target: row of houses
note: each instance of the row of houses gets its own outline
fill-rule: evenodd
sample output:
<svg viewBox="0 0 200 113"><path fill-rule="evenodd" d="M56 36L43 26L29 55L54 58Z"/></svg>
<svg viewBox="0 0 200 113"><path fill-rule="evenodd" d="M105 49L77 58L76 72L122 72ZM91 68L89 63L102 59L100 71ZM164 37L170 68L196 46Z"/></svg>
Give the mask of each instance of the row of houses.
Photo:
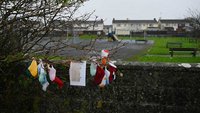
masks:
<svg viewBox="0 0 200 113"><path fill-rule="evenodd" d="M169 32L187 32L191 31L190 22L186 19L159 19L158 22L155 18L151 20L128 20L130 19L122 20L117 20L113 19L112 24L112 26L107 30L108 32L113 31L114 31L116 35L130 35L134 33L143 32L145 31L150 32L164 32L162 31Z"/></svg>
<svg viewBox="0 0 200 113"><path fill-rule="evenodd" d="M98 35L111 33L111 32L116 34L117 35L129 35L146 31L157 32L187 32L191 31L190 22L186 19L162 19L156 20L155 18L151 20L131 20L127 19L123 20L119 20L113 19L112 21L112 25L104 25L104 23L103 19L99 20L91 21L92 20L82 21L74 21L73 23L71 22L63 22L62 26L65 24L63 23L68 23L67 27L61 29L71 33L79 35L82 34L98 34Z"/></svg>

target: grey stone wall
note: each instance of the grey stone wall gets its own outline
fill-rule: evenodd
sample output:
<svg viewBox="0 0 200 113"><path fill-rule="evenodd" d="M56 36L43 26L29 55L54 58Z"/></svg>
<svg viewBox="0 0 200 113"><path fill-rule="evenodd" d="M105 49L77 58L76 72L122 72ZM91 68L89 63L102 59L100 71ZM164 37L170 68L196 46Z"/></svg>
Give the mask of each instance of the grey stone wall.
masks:
<svg viewBox="0 0 200 113"><path fill-rule="evenodd" d="M189 68L184 67L177 64L149 63L117 63L118 69L124 74L123 78L118 76L116 80L111 84L107 86L103 89L101 89L93 84L93 77L87 75L87 87L79 87L69 86L68 67L57 65L56 66L58 73L57 75L63 79L65 84L62 90L59 90L55 84L51 83L49 87L47 92L43 92L39 83L37 79L28 78L21 74L24 70L14 69L9 71L15 71L17 75L10 75L5 78L1 76L1 112L4 113L12 112L47 113L200 113L200 68L198 64L191 64L191 67ZM87 73L89 73L89 69L87 69ZM17 67L23 67L22 65Z"/></svg>
<svg viewBox="0 0 200 113"><path fill-rule="evenodd" d="M119 66L120 69L123 70L123 73L126 73L124 78L121 78L120 85L125 88L119 89L123 92L126 92L124 98L121 102L128 105L130 109L124 109L127 110L134 110L138 113L142 112L147 113L153 113L157 112L168 113L192 113L196 112L196 113L200 112L199 110L200 100L199 96L200 92L200 82L199 84L200 76L200 68L195 64L190 64L193 66L190 68L186 68L182 66L178 66L178 64L147 64L149 63L139 64L135 63L124 66ZM128 96L129 93L133 96ZM135 106L135 110L132 106L131 105ZM123 101L127 99L127 102ZM126 111L129 112L131 111Z"/></svg>

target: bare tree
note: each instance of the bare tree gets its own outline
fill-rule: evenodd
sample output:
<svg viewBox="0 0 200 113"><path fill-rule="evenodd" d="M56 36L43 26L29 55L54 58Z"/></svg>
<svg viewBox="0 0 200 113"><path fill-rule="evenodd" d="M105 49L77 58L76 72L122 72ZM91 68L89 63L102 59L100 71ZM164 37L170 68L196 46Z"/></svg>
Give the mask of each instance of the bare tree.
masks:
<svg viewBox="0 0 200 113"><path fill-rule="evenodd" d="M193 10L189 9L189 13L190 17L188 18L186 18L190 21L192 28L192 33L191 31L192 37L199 38L200 38L200 11L198 10Z"/></svg>
<svg viewBox="0 0 200 113"><path fill-rule="evenodd" d="M41 40L42 40L46 37L59 26L67 26L71 25L73 21L78 19L87 20L91 14L89 13L75 18L75 13L78 9L86 0L1 0L0 3L0 56L0 60L4 60L10 55L15 55L19 52L22 56L23 55L27 53L39 51L38 47L41 50L45 50L48 45L52 42L55 42L55 40L47 39L49 40L41 44ZM60 20L64 20L68 22L63 24ZM58 22L55 28L55 22L58 21ZM59 42L59 40L56 41ZM37 46L37 51L36 49Z"/></svg>
<svg viewBox="0 0 200 113"><path fill-rule="evenodd" d="M96 42L96 39L90 41L86 43L81 42L76 44L72 43L64 37L58 37L50 36L55 33L58 34L65 34L65 32L69 33L70 31L74 32L74 25L80 25L88 20L93 13L94 12L90 12L82 15L77 16L76 13L78 10L86 0L2 0L0 3L0 52L0 61L4 61L10 58L15 61L22 60L26 54L37 54L53 55L58 55L59 52L66 52L68 48L73 48L73 50L84 50L85 56L91 56L89 55L92 51L97 56L99 53L99 49L94 47ZM110 49L114 53L125 44L118 43ZM95 21L93 21L93 30L97 20L97 17L95 17Z"/></svg>

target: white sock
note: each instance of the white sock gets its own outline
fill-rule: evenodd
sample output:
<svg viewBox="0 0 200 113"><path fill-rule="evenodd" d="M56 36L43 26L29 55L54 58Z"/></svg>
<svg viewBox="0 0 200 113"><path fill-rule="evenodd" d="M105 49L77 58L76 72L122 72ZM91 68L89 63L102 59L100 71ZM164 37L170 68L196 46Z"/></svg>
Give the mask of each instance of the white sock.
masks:
<svg viewBox="0 0 200 113"><path fill-rule="evenodd" d="M42 86L44 87L42 87L43 91L47 91L46 90L49 84L47 81L46 84L45 82Z"/></svg>

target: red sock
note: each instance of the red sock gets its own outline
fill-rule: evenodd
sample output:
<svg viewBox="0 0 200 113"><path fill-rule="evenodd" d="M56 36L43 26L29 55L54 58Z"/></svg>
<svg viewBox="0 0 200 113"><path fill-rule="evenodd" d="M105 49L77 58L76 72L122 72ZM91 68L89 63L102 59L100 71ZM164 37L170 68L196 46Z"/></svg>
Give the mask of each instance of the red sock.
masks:
<svg viewBox="0 0 200 113"><path fill-rule="evenodd" d="M61 79L57 77L55 77L54 81L52 82L55 82L58 86L60 90L63 86L64 85Z"/></svg>
<svg viewBox="0 0 200 113"><path fill-rule="evenodd" d="M105 74L104 69L103 69L99 66L97 66L96 75L95 73L94 81L96 85L99 85L101 82Z"/></svg>
<svg viewBox="0 0 200 113"><path fill-rule="evenodd" d="M113 81L114 77L114 75L113 75L116 71L117 70L116 67L109 65L110 76L109 77L109 83L111 83Z"/></svg>

